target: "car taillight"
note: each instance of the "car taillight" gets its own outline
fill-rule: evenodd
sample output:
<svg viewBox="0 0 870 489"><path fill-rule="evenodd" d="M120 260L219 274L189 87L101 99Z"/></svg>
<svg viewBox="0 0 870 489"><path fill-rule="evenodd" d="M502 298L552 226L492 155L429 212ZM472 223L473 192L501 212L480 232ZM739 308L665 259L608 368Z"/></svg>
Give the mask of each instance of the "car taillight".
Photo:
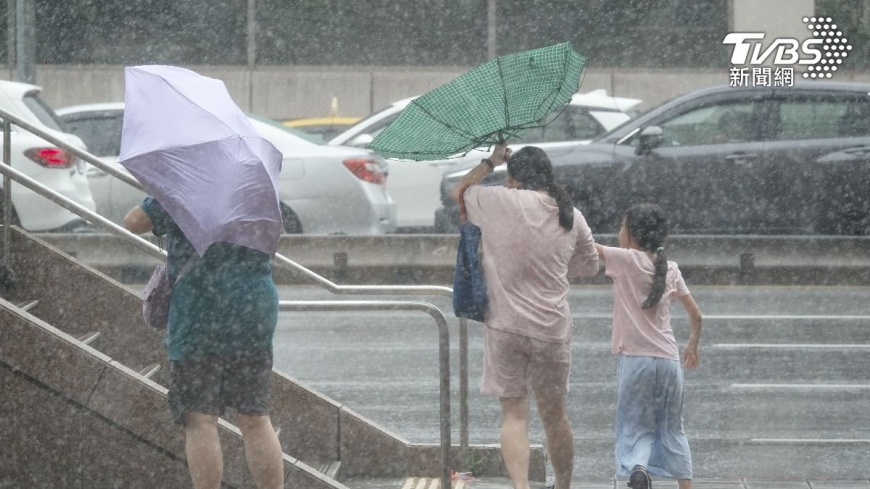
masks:
<svg viewBox="0 0 870 489"><path fill-rule="evenodd" d="M76 159L74 155L60 148L51 147L45 148L30 148L23 153L29 158L44 167L64 169L73 167Z"/></svg>
<svg viewBox="0 0 870 489"><path fill-rule="evenodd" d="M376 161L369 159L346 159L343 163L356 177L364 181L377 184L385 184L385 175Z"/></svg>

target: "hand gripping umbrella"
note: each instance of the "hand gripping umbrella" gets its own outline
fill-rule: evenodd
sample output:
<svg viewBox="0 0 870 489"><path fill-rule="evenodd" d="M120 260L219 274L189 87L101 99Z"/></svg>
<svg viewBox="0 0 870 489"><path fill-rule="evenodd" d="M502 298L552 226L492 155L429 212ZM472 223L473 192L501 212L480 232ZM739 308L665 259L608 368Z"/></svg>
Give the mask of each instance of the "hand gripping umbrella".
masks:
<svg viewBox="0 0 870 489"><path fill-rule="evenodd" d="M125 106L120 157L120 162L167 211L201 257L212 243L222 241L252 248L272 255L276 252L282 227L277 181L283 157L277 149L257 133L243 112L235 105L222 82L178 67L152 65L125 68Z"/></svg>
<svg viewBox="0 0 870 489"><path fill-rule="evenodd" d="M543 125L551 113L568 103L579 87L581 74L586 64L586 58L574 51L568 42L543 48L498 57L413 100L395 121L373 139L369 147L385 157L418 160L441 159L467 152L474 148L503 142L509 138L519 137L529 129Z"/></svg>

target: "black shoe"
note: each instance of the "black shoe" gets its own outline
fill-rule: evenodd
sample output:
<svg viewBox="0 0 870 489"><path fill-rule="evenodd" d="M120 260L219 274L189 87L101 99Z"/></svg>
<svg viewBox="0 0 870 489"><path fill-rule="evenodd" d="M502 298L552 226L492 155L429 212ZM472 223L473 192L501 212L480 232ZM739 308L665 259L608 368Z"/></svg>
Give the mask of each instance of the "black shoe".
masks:
<svg viewBox="0 0 870 489"><path fill-rule="evenodd" d="M547 484L549 485L542 486L541 489L555 489L555 484Z"/></svg>
<svg viewBox="0 0 870 489"><path fill-rule="evenodd" d="M652 489L652 484L646 469L642 466L636 464L631 473L627 486L632 489Z"/></svg>

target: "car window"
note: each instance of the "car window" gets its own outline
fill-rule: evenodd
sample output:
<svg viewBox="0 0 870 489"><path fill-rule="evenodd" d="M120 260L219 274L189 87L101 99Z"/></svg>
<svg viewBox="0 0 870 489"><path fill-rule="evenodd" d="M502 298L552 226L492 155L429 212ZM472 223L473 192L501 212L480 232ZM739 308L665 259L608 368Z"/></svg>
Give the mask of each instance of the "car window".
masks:
<svg viewBox="0 0 870 489"><path fill-rule="evenodd" d="M864 99L825 97L799 98L782 101L779 105L779 117L777 126L771 135L772 140L791 140L870 136L870 100Z"/></svg>
<svg viewBox="0 0 870 489"><path fill-rule="evenodd" d="M658 125L663 129L663 146L690 146L759 141L763 138L755 123L757 110L753 102L744 102L703 106L681 114Z"/></svg>
<svg viewBox="0 0 870 489"><path fill-rule="evenodd" d="M84 141L90 153L99 157L116 156L120 155L120 148L122 125L122 117L118 115L110 115L102 116L97 115L85 117L70 117L65 119L66 131L75 134Z"/></svg>
<svg viewBox="0 0 870 489"><path fill-rule="evenodd" d="M384 130L387 126L397 119L401 113L400 111L376 122L370 125L367 129L359 134L368 134L374 137Z"/></svg>
<svg viewBox="0 0 870 489"><path fill-rule="evenodd" d="M281 132L273 131L273 134L283 134L288 133L296 138L319 145L324 145L323 141L321 137L317 135L308 133L294 128L289 127L275 120L255 114L248 113L247 115L250 120L260 122L264 125L280 130ZM258 130L258 131L263 132L262 124Z"/></svg>
<svg viewBox="0 0 870 489"><path fill-rule="evenodd" d="M521 138L522 142L527 144L534 143L582 140L590 140L604 132L603 128L584 108L568 106L563 112L545 126L531 129Z"/></svg>
<svg viewBox="0 0 870 489"><path fill-rule="evenodd" d="M23 100L24 104L28 107L41 123L50 128L55 130L62 131L62 123L51 107L47 104L35 93L29 93L24 96Z"/></svg>

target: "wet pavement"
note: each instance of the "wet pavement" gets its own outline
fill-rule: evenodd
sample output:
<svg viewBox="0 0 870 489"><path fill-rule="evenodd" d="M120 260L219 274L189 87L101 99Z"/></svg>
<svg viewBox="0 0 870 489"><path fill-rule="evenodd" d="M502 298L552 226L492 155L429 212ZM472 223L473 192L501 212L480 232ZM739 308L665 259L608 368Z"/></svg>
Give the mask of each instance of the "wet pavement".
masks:
<svg viewBox="0 0 870 489"><path fill-rule="evenodd" d="M870 287L691 287L705 317L701 348L702 368L686 372L685 428L692 448L697 488L870 488ZM438 441L438 387L437 334L433 319L423 313L391 312L383 313L282 313L276 335L275 366L411 441L430 443ZM572 288L569 298L577 327L573 348L569 418L575 427L575 487L613 487L613 421L615 402L615 361L609 348L611 296L609 286L580 286ZM472 443L497 443L499 427L499 403L478 393L482 352L482 328L476 323L469 323L470 437ZM446 297L423 297L442 309L451 321L451 379L453 443L458 443L458 375L457 327ZM282 300L365 299L358 296L337 297L311 287L281 287ZM674 327L679 343L685 343L687 324L681 307L674 305ZM543 443L542 429L534 414L530 430L533 443ZM507 487L507 481L470 481L469 488ZM384 487L402 488L404 481L384 481ZM669 481L656 481L654 487L677 487Z"/></svg>
<svg viewBox="0 0 870 489"><path fill-rule="evenodd" d="M698 480L693 481L693 489L851 489L870 488L870 480L857 481L853 480L794 480L786 481L764 480ZM440 489L440 481L432 478L415 478L411 477L403 479L379 479L359 481L349 481L348 485L354 489ZM488 479L465 481L460 483L454 482L452 489L507 489L511 487L509 479ZM571 489L619 489L627 487L624 481L597 481L573 480ZM678 484L674 481L653 480L653 489L676 489ZM543 489L533 485L531 489Z"/></svg>

